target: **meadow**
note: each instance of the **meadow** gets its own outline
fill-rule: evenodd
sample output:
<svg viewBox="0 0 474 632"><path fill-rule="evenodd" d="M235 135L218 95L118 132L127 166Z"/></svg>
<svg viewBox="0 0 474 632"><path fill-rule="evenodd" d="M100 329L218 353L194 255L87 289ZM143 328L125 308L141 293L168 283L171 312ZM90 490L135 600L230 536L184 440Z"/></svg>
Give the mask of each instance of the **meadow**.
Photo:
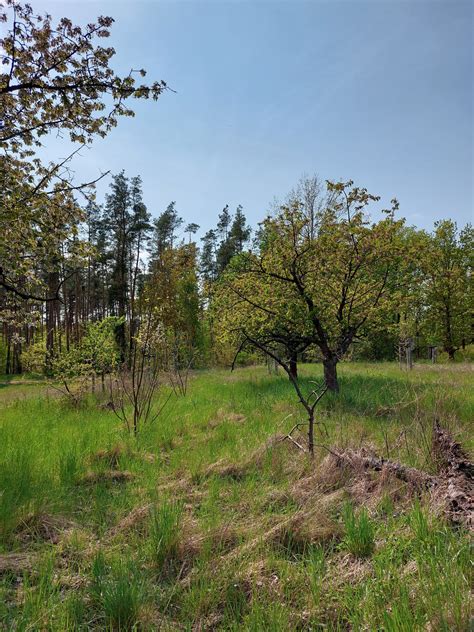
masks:
<svg viewBox="0 0 474 632"><path fill-rule="evenodd" d="M262 367L194 372L186 396L172 396L159 419L135 437L129 436L107 405L107 396L89 395L80 407L73 407L45 383L28 379L0 380L0 628L6 630L269 630L393 630L467 630L471 621L469 532L435 510L427 494L416 492L409 484L378 472L356 472L336 465L332 449L362 448L433 474L438 466L431 447L431 432L436 420L471 451L474 398L472 364L417 364L410 373L394 363L344 363L339 367L341 393L325 395L316 411L318 426L314 461L283 437L303 416L290 383L283 375L271 375ZM321 378L321 365L302 365L303 384Z"/></svg>

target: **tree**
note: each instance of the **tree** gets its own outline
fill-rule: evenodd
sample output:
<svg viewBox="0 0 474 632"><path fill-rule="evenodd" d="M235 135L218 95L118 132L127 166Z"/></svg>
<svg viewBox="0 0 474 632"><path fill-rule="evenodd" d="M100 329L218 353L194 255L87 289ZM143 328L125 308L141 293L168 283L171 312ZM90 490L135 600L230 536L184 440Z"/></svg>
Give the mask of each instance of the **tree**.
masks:
<svg viewBox="0 0 474 632"><path fill-rule="evenodd" d="M219 216L217 228L217 233L222 237L216 251L216 266L218 275L222 274L233 257L241 252L250 238L251 230L247 225L245 216L241 205L238 205L233 220L227 205Z"/></svg>
<svg viewBox="0 0 474 632"><path fill-rule="evenodd" d="M155 259L159 257L167 248L172 248L176 237L176 232L183 223L183 219L178 214L175 208L175 203L173 200L168 206L164 212L160 214L158 218L154 222L154 232L152 246L152 258Z"/></svg>
<svg viewBox="0 0 474 632"><path fill-rule="evenodd" d="M105 391L105 375L111 373L117 368L119 359L119 350L116 344L114 333L117 326L117 319L112 317L88 325L85 334L80 343L53 359L52 364L52 374L56 381L60 382L64 388L63 392L74 405L78 405L88 388L90 381L92 381L92 390L95 390L96 377L100 376L102 384L102 390Z"/></svg>
<svg viewBox="0 0 474 632"><path fill-rule="evenodd" d="M35 15L30 5L13 0L7 0L0 14L0 21L8 23L10 17L10 29L0 43L3 72L0 76L1 116L0 143L11 152L23 154L27 147L40 145L42 137L54 130L67 133L73 142L90 143L96 135L105 136L117 123L119 116L133 116L133 112L126 103L129 98L158 98L167 86L162 80L149 85L137 85L133 75L145 76L145 70L133 71L121 78L108 65L115 52L112 47L95 46L95 39L108 39L113 21L111 17L99 17L96 23L89 24L84 29L63 17L54 27L51 16Z"/></svg>
<svg viewBox="0 0 474 632"><path fill-rule="evenodd" d="M296 186L287 197L286 204L288 206L298 204L307 221L307 229L310 239L316 238L317 227L325 208L331 206L334 195L332 191L326 187L317 174L311 176L303 175Z"/></svg>
<svg viewBox="0 0 474 632"><path fill-rule="evenodd" d="M216 231L209 229L201 240L202 244L200 262L200 271L204 282L208 284L211 283L217 279L217 271L216 256L217 240Z"/></svg>
<svg viewBox="0 0 474 632"><path fill-rule="evenodd" d="M192 235L196 234L200 227L198 224L194 223L189 223L185 228L185 233L187 233L189 237L189 243L191 243L192 239Z"/></svg>
<svg viewBox="0 0 474 632"><path fill-rule="evenodd" d="M474 299L472 287L472 272L474 260L474 231L468 224L463 231L459 232L455 222L448 220L436 222L434 233L429 240L422 258L422 265L427 279L426 296L428 322L434 338L440 341L450 360L454 360L456 351L472 338L472 316L474 309Z"/></svg>
<svg viewBox="0 0 474 632"><path fill-rule="evenodd" d="M142 312L142 318L135 335L135 339L131 349L131 356L129 366L122 364L119 369L115 385L111 385L110 391L112 411L123 423L129 432L136 436L147 425L156 421L170 398L173 391L164 392L160 359L160 349L164 343L161 330L153 315L153 309L145 307Z"/></svg>
<svg viewBox="0 0 474 632"><path fill-rule="evenodd" d="M163 348L169 352L169 357L163 360L163 364L172 370L180 370L189 366L194 362L196 349L200 346L201 332L200 321L201 313L197 271L197 250L194 242L173 247L167 246L151 264L148 277L144 290L143 297L148 309L153 309L154 319L162 331L166 344Z"/></svg>
<svg viewBox="0 0 474 632"><path fill-rule="evenodd" d="M109 235L109 245L113 266L109 290L109 304L113 315L119 316L120 322L117 328L117 340L121 353L121 361L125 360L127 353L126 330L126 318L130 316L130 306L134 310L134 302L136 293L140 262L140 256L143 242L147 240L147 234L151 227L149 220L149 215L142 201L141 182L139 177L133 178L131 183L122 170L120 174L114 176L110 187L111 193L107 195L103 219L104 225Z"/></svg>
<svg viewBox="0 0 474 632"><path fill-rule="evenodd" d="M221 241L227 240L229 230L231 222L231 215L229 209L229 205L226 205L221 212L218 217L217 232L221 239Z"/></svg>
<svg viewBox="0 0 474 632"><path fill-rule="evenodd" d="M283 208L273 217L265 220L263 245L258 252L246 253L236 260L222 280L216 296L216 309L222 337L234 340L241 347L248 343L288 364L295 353L316 347L323 357L325 383L330 390L337 391L339 387L336 367L355 339L369 332L392 305L388 289L400 262L401 246L398 237L404 221L393 219L398 203L393 200L391 209L381 221L369 225L365 217L366 207L380 199L350 182L328 183L328 191L334 197L331 205L325 208L313 237L307 216L299 202ZM289 369L290 374L296 378L294 369Z"/></svg>
<svg viewBox="0 0 474 632"><path fill-rule="evenodd" d="M234 254L238 254L242 252L245 244L249 241L251 233L251 228L246 223L246 218L244 214L242 206L238 205L230 230L229 237L233 246Z"/></svg>
<svg viewBox="0 0 474 632"><path fill-rule="evenodd" d="M67 225L75 225L82 219L79 207L70 203L64 204L61 198L77 191L87 192L87 183L75 183L70 168L71 159L98 137L103 137L115 126L121 116L134 116L128 102L133 98L157 99L167 87L161 80L150 85L137 84L135 75L144 76L145 70L132 71L125 77L118 76L109 65L116 50L96 43L109 37L113 19L104 16L82 28L64 17L54 24L50 15L35 15L30 5L12 0L6 0L0 8L0 21L7 24L6 36L0 39L0 56L2 67L0 79L0 205L0 286L21 298L42 301L56 301L64 279L57 279L56 288L47 287L34 264L43 253L47 234L55 241L56 225L48 219L54 213L59 220L60 231ZM68 157L45 165L35 152L51 132L66 134L73 145Z"/></svg>

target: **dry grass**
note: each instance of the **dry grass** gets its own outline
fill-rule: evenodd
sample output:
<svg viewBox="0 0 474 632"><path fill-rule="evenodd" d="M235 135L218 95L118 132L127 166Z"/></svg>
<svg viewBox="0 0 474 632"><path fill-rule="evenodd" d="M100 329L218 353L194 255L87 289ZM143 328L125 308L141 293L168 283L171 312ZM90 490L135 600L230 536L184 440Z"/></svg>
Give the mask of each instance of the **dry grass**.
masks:
<svg viewBox="0 0 474 632"><path fill-rule="evenodd" d="M45 513L31 513L21 520L15 531L16 540L25 545L33 541L49 542L57 545L63 533L74 529L77 525L70 519L57 515L53 515Z"/></svg>
<svg viewBox="0 0 474 632"><path fill-rule="evenodd" d="M18 577L22 576L26 572L30 572L35 569L38 557L30 553L9 553L7 554L0 554L0 576L7 573L10 573Z"/></svg>
<svg viewBox="0 0 474 632"><path fill-rule="evenodd" d="M100 483L124 483L132 481L135 477L134 474L128 471L107 470L99 472L90 471L85 473L82 477L77 480L77 485L96 485Z"/></svg>

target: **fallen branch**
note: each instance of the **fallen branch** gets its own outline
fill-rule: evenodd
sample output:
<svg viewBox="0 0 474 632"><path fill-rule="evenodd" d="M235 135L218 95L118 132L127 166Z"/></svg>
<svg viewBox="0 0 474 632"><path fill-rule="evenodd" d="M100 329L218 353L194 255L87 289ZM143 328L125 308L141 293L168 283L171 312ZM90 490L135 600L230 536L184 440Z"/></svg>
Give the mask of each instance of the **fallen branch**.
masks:
<svg viewBox="0 0 474 632"><path fill-rule="evenodd" d="M380 471L384 470L395 477L403 481L411 484L417 488L428 488L433 487L436 483L436 478L415 468L409 467L394 461L380 457L366 454L364 450L357 451L349 449L338 453L332 452L336 457L340 464L347 465L355 469L370 469L376 471Z"/></svg>
<svg viewBox="0 0 474 632"><path fill-rule="evenodd" d="M399 463L370 454L363 449L358 451L349 449L336 453L332 452L339 466L348 466L356 470L363 470L384 471L401 480L410 484L417 490L426 490L430 492L432 500L453 523L463 525L474 529L474 465L459 443L455 440L449 432L436 423L433 433L433 452L438 460L440 471L439 476L431 475L416 468L409 467Z"/></svg>

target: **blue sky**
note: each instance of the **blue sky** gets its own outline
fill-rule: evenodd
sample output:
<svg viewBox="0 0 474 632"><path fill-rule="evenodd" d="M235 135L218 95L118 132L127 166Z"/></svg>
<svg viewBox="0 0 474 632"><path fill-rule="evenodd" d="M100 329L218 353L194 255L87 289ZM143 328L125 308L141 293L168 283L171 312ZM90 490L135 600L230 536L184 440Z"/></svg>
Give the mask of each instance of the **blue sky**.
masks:
<svg viewBox="0 0 474 632"><path fill-rule="evenodd" d="M197 222L205 230L213 226L222 206L242 204L251 225L262 219L274 198L282 198L304 173L318 172L323 179L352 179L387 202L396 195L400 202L400 212L410 223L429 229L435 219L450 217L462 225L473 219L473 8L472 2L405 1L333 2L213 1L48 2L31 0L33 8L86 23L102 13L116 18L111 43L117 50L114 67L122 72L144 66L150 79L164 79L177 93L168 92L156 103L137 103L135 119L124 119L106 140L99 141L75 164L78 177L94 177L101 169L142 175L145 203L155 216L173 199L184 220ZM51 155L61 153L59 141L51 143Z"/></svg>

